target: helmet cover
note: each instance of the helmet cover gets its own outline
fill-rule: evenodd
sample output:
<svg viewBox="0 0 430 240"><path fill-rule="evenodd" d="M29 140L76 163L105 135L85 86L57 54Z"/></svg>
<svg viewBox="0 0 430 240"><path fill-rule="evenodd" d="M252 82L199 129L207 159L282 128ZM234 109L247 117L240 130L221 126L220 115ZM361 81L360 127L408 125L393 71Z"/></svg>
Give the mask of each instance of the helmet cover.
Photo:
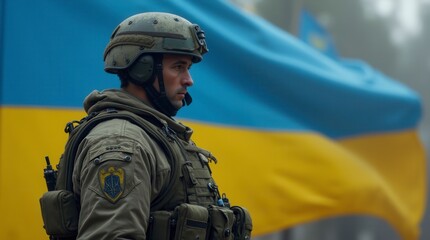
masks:
<svg viewBox="0 0 430 240"><path fill-rule="evenodd" d="M137 58L143 54L182 54L192 56L192 61L195 63L202 61L202 55L208 51L205 39L204 31L198 26L179 16L170 13L154 12L147 12L134 15L126 19L118 25L112 34L109 42L104 52L105 71L116 74L118 70L125 69L132 65Z"/></svg>

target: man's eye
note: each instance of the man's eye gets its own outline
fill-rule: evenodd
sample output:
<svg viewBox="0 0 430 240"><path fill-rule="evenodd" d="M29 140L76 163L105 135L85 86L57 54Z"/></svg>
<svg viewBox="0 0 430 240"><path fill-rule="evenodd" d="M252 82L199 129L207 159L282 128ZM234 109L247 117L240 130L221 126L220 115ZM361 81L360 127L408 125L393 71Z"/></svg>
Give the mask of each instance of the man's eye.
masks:
<svg viewBox="0 0 430 240"><path fill-rule="evenodd" d="M176 64L178 65L173 65L172 68L173 69L177 71L185 71L191 69L191 66L193 65L189 64Z"/></svg>
<svg viewBox="0 0 430 240"><path fill-rule="evenodd" d="M175 68L174 69L178 71L183 71L188 70L192 67L191 66L181 65L177 65L173 67Z"/></svg>
<svg viewBox="0 0 430 240"><path fill-rule="evenodd" d="M177 65L173 67L175 68L174 69L178 70L182 70L184 67L181 65Z"/></svg>

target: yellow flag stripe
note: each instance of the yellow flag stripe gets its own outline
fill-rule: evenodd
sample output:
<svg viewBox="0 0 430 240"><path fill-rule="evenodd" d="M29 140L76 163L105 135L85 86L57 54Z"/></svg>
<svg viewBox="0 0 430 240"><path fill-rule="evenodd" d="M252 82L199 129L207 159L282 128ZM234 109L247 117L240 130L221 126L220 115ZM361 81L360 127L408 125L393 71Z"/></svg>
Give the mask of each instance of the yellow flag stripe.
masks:
<svg viewBox="0 0 430 240"><path fill-rule="evenodd" d="M200 146L210 148L220 161L214 171L222 191L226 191L234 202L246 205L252 212L257 233L267 233L325 217L353 214L370 215L385 219L406 239L417 239L419 222L424 211L425 197L425 158L423 148L415 131L409 131L361 136L335 142L321 135L306 133L296 133L262 132L210 126L197 123L188 123L196 132L195 139Z"/></svg>
<svg viewBox="0 0 430 240"><path fill-rule="evenodd" d="M419 222L424 209L425 195L425 170L424 153L415 131L409 131L361 136L335 142L321 135L308 133L292 132L268 132L222 127L188 121L184 122L195 130L194 139L198 145L211 151L219 160L218 165L212 165L213 172L221 191L226 193L233 205L243 205L251 211L255 227L254 235L264 234L318 219L339 215L364 214L376 216L386 220L406 239L417 239ZM86 114L78 110L23 108L0 108L0 210L9 220L4 222L0 231L0 239L42 239L46 237L43 230L38 199L47 190L43 179L44 156L49 155L53 164L57 163L67 138L63 130L66 122L80 119ZM24 220L33 224L23 224Z"/></svg>

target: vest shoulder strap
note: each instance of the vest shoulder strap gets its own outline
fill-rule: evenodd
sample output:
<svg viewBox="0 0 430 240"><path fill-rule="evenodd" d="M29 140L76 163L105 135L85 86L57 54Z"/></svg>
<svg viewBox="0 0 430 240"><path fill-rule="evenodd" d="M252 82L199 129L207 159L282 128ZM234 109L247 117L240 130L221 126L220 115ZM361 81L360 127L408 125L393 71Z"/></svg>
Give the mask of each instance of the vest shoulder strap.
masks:
<svg viewBox="0 0 430 240"><path fill-rule="evenodd" d="M169 140L172 134L166 123L153 116L149 115L144 118L128 111L120 111L112 109L107 109L107 110L91 114L81 120L67 123L65 131L69 133L69 137L65 147L65 150L58 166L58 174L56 186L57 190L63 189L73 191L73 187L72 178L78 147L81 142L95 126L104 121L115 119L125 119L142 128L150 137L156 141L166 154L166 157L171 167L171 174L169 183L151 203L151 211L160 210L163 206L163 199L170 199L175 182L179 178L180 170L178 153L173 148Z"/></svg>

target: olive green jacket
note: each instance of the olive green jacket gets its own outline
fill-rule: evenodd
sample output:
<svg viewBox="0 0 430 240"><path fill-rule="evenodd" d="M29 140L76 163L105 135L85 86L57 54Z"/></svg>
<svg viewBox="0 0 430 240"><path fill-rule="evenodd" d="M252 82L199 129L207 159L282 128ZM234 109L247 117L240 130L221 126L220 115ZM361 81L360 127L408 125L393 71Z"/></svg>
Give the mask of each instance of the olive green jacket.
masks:
<svg viewBox="0 0 430 240"><path fill-rule="evenodd" d="M151 202L170 181L171 168L165 154L157 143L140 127L122 119L113 119L98 124L81 143L78 150L75 168L73 174L74 193L78 196L81 205L78 230L78 239L146 239ZM178 122L162 114L135 97L122 90L107 90L102 92L94 91L84 100L84 108L88 114L110 108L116 108L122 105L134 107L137 111L152 115L166 122L171 129L186 143L191 143L190 139L192 130ZM178 193L175 198L165 207L173 209L175 205L187 201L184 189L177 189Z"/></svg>

